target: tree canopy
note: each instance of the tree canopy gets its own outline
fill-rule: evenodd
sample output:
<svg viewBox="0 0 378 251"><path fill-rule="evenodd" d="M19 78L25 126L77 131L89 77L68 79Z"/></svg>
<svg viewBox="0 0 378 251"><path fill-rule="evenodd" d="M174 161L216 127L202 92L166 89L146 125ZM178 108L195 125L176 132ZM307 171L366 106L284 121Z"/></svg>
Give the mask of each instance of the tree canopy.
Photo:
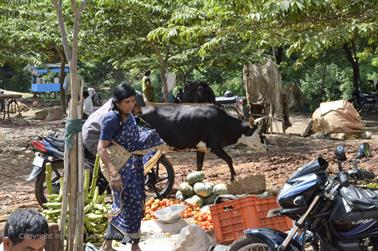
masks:
<svg viewBox="0 0 378 251"><path fill-rule="evenodd" d="M159 82L164 82L166 71L176 72L179 84L194 78L200 78L215 86L221 92L231 83L241 85L242 66L247 63L264 63L268 57L274 58L280 66L284 81L303 82L308 67L319 67L313 62L327 61L336 64L351 79L349 90L365 86L366 79L377 79L378 55L378 22L377 18L378 5L377 1L371 0L349 1L345 0L241 0L226 1L202 0L143 0L103 1L90 1L82 16L82 24L79 42L79 64L90 82L100 82L116 76L123 78L140 78L143 71L147 69L154 69ZM20 1L27 3L10 5L8 1L0 3L0 27L2 47L0 51L0 65L12 62L20 62L32 64L59 60L58 49L62 50L56 18L50 1ZM69 19L66 25L73 25ZM337 55L337 59L329 55ZM127 73L119 75L119 71Z"/></svg>

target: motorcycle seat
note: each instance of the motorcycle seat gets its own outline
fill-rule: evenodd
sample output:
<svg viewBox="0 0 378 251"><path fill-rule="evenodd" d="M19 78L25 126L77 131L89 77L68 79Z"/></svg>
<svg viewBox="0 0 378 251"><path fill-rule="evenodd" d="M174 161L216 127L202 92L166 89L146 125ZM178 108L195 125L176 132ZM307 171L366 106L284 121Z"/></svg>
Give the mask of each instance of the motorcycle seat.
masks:
<svg viewBox="0 0 378 251"><path fill-rule="evenodd" d="M375 93L359 92L359 97L367 99L369 101L374 101L375 99Z"/></svg>
<svg viewBox="0 0 378 251"><path fill-rule="evenodd" d="M219 104L231 104L236 103L238 97L236 96L232 96L234 97L216 97L216 103Z"/></svg>
<svg viewBox="0 0 378 251"><path fill-rule="evenodd" d="M374 209L378 209L378 192L369 189L365 189L357 187L351 185L347 187L343 187L340 191L342 197L353 211L362 211Z"/></svg>
<svg viewBox="0 0 378 251"><path fill-rule="evenodd" d="M54 141L59 142L65 143L64 142L64 138L60 138L51 136L46 137L49 138Z"/></svg>
<svg viewBox="0 0 378 251"><path fill-rule="evenodd" d="M53 146L57 148L59 151L64 152L64 144L65 146L64 140L61 140L56 138L50 137L46 137L45 140Z"/></svg>

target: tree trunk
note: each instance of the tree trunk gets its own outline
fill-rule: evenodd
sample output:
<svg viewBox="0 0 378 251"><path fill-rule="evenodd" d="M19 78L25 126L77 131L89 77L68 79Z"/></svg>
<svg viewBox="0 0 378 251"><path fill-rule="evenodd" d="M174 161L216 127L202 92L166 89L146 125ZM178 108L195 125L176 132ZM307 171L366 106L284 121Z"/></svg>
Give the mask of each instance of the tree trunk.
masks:
<svg viewBox="0 0 378 251"><path fill-rule="evenodd" d="M342 48L343 48L346 57L348 61L351 65L353 70L353 91L355 91L359 90L360 74L359 64L358 59L356 56L356 49L354 44L353 43L351 47L347 44L345 43Z"/></svg>
<svg viewBox="0 0 378 251"><path fill-rule="evenodd" d="M165 59L161 53L160 49L153 43L152 43L150 44L155 52L156 56L157 56L159 61L160 77L162 82L163 90L163 102L167 103L168 101L168 88L165 73L166 75L167 71L168 53L169 55L168 51Z"/></svg>
<svg viewBox="0 0 378 251"><path fill-rule="evenodd" d="M56 50L60 58L60 72L59 76L60 90L60 94L62 110L63 110L65 114L66 111L66 107L65 92L63 87L65 76L66 76L65 71L65 67L66 59L64 55L64 53L57 45Z"/></svg>
<svg viewBox="0 0 378 251"><path fill-rule="evenodd" d="M322 80L320 88L321 88L320 91L320 95L319 99L321 103L322 102L325 94L324 85L325 87L325 83L326 73L327 65L325 62L324 64L322 76Z"/></svg>
<svg viewBox="0 0 378 251"><path fill-rule="evenodd" d="M167 82L165 74L167 73L167 69L166 64L165 62L161 62L160 65L160 75L162 83L163 89L163 102L166 103L168 102L168 89Z"/></svg>
<svg viewBox="0 0 378 251"><path fill-rule="evenodd" d="M275 58L276 64L278 65L283 61L284 53L283 47L279 47L277 48L273 48L273 54Z"/></svg>

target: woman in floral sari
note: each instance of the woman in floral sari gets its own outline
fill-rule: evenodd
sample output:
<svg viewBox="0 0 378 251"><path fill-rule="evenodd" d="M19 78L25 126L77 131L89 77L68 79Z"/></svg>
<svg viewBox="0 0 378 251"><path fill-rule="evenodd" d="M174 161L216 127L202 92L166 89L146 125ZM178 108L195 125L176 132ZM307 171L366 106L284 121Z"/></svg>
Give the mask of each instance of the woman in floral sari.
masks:
<svg viewBox="0 0 378 251"><path fill-rule="evenodd" d="M144 212L144 207L145 193L144 191L143 156L132 155L125 164L119 171L111 162L106 148L111 145L112 141L121 145L130 152L137 150L147 149L164 143L155 130L139 130L136 124L135 118L132 113L135 103L135 90L127 84L121 84L115 88L113 95L114 109L105 115L102 121L100 139L98 146L98 153L106 167L108 172L110 185L112 189L113 199L112 211L114 215L110 221L105 237L104 243L102 247L102 251L109 251L114 250L112 247L112 240L118 240L123 242L132 244L132 250L139 250L138 244L140 227Z"/></svg>

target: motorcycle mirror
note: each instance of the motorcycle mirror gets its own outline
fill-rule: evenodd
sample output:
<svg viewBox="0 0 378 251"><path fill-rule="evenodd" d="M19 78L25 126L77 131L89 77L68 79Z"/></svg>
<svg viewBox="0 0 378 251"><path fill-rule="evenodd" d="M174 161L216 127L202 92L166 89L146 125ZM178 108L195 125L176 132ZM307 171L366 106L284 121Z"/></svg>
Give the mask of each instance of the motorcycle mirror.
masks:
<svg viewBox="0 0 378 251"><path fill-rule="evenodd" d="M363 158L364 157L368 158L372 156L370 145L368 143L364 143L360 145L358 149L356 158L359 159Z"/></svg>
<svg viewBox="0 0 378 251"><path fill-rule="evenodd" d="M340 146L337 146L334 152L336 159L341 162L347 160L345 152L345 147L342 145L338 145Z"/></svg>

